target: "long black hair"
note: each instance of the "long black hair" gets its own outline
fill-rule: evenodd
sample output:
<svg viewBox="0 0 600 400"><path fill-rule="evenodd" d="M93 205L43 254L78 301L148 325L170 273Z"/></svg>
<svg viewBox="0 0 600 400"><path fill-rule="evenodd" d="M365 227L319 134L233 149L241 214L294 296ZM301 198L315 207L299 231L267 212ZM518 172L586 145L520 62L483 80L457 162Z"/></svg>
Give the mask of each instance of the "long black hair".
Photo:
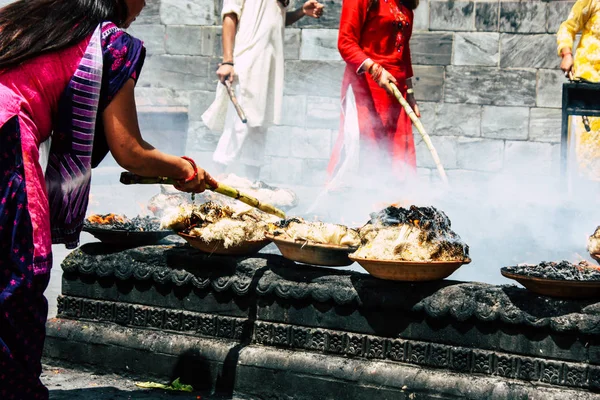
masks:
<svg viewBox="0 0 600 400"><path fill-rule="evenodd" d="M27 60L44 53L55 51L74 45L90 35L102 21L111 21L120 26L126 21L128 12L125 0L19 0L0 9L0 71L17 65Z"/></svg>
<svg viewBox="0 0 600 400"><path fill-rule="evenodd" d="M403 0L403 3L409 8L413 10L417 8L419 4L419 0Z"/></svg>

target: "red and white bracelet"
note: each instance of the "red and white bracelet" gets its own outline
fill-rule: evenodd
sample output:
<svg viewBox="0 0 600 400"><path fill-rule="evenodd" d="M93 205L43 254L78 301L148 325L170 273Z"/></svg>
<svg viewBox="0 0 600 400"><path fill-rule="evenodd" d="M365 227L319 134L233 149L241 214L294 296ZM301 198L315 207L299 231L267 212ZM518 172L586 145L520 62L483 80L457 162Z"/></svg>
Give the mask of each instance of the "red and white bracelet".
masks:
<svg viewBox="0 0 600 400"><path fill-rule="evenodd" d="M194 169L194 173L189 177L184 180L183 179L183 183L188 183L196 179L198 175L198 168L194 160L186 156L182 156L181 158L189 162L193 168Z"/></svg>

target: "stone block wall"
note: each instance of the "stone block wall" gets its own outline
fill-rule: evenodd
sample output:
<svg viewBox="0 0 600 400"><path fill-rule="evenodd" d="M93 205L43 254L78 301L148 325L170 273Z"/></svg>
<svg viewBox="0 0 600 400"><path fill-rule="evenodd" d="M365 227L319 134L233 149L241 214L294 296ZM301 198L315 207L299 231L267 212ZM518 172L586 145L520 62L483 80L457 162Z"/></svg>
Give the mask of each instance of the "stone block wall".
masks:
<svg viewBox="0 0 600 400"><path fill-rule="evenodd" d="M430 134L450 177L487 178L489 174L521 172L536 175L556 175L558 171L560 127L561 85L565 80L558 67L560 60L556 55L555 32L575 1L547 0L422 0L415 17L415 30L411 44L415 74L415 88L422 112L424 125ZM338 129L340 87L344 64L337 50L337 33L342 0L322 0L327 10L320 20L305 18L286 30L286 75L283 125L271 129L268 135L268 164L262 171L264 180L312 185L323 183L325 167ZM211 102L217 85L215 71L221 55L220 13L222 0L148 0L146 8L130 29L131 33L145 41L149 54L136 92L140 107L183 107L188 109L188 132L182 132L182 138L187 137L187 152L199 158L206 165L219 138L219 132L209 132L199 118ZM419 168L424 177L436 177L431 158L419 135L415 132ZM294 0L291 7L301 2Z"/></svg>
<svg viewBox="0 0 600 400"><path fill-rule="evenodd" d="M564 81L556 52L555 32L573 5L573 1L498 1L422 0L416 12L415 30L411 44L415 74L415 87L423 115L423 121L452 179L486 179L490 173L523 173L538 175L556 175L558 171L560 132L561 85ZM286 81L283 125L269 131L267 154L270 162L263 172L263 178L275 182L293 182L311 185L320 183L338 129L340 84L344 64L337 51L337 30L342 1L325 0L326 14L321 20L304 19L286 31ZM205 0L154 0L131 31L146 40L151 54L138 91L143 101L189 106L188 152L209 158L220 134L206 130L199 118L211 101L216 84L214 70L221 52L219 18L220 4ZM419 135L415 134L419 166L424 177L436 177L431 158Z"/></svg>

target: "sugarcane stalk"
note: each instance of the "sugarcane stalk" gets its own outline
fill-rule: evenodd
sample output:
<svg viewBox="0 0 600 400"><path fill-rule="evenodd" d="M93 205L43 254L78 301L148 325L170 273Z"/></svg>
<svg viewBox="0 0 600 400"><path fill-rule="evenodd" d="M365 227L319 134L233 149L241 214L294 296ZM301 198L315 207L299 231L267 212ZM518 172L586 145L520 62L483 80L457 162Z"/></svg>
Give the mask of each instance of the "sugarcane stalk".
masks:
<svg viewBox="0 0 600 400"><path fill-rule="evenodd" d="M285 213L281 210L269 204L260 202L258 199L243 193L232 187L219 183L217 187L213 187L210 185L206 185L207 189L231 198L236 199L248 205L258 209L266 213L274 215L282 218L286 217ZM165 177L144 177L128 172L121 172L120 182L127 185L136 184L168 184L173 185L177 183L174 179Z"/></svg>
<svg viewBox="0 0 600 400"><path fill-rule="evenodd" d="M399 90L394 83L390 82L389 85L394 95L402 106L417 129L430 152L435 163L439 174L443 182L447 185L448 183L448 179L445 171L443 165L442 165L437 152L430 138L418 117L417 117L412 108L404 98Z"/></svg>

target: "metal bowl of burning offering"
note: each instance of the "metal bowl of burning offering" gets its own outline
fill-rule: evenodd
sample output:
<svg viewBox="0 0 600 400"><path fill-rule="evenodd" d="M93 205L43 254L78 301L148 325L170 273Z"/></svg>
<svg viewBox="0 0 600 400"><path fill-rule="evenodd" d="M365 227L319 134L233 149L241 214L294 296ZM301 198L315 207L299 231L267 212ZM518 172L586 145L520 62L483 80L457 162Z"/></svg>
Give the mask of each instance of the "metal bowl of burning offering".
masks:
<svg viewBox="0 0 600 400"><path fill-rule="evenodd" d="M206 242L202 237L194 236L181 232L176 233L188 242L189 245L196 249L209 254L236 256L246 256L256 254L271 242L267 239L259 240L247 240L226 247L224 240L217 239Z"/></svg>
<svg viewBox="0 0 600 400"><path fill-rule="evenodd" d="M110 244L115 246L130 247L149 245L156 244L166 237L174 233L169 230L164 230L160 229L160 223L157 218L149 217L137 217L130 219L123 215L112 214L96 214L89 216L84 222L82 230L91 234L103 243Z"/></svg>
<svg viewBox="0 0 600 400"><path fill-rule="evenodd" d="M578 264L573 264L567 261L558 262L545 262L535 265L521 265L501 268L501 272L503 276L515 280L532 292L545 296L571 298L589 298L600 297L600 267L591 265L586 261L579 262Z"/></svg>
<svg viewBox="0 0 600 400"><path fill-rule="evenodd" d="M266 234L266 237L276 245L284 258L294 261L317 266L339 267L351 265L353 262L349 257L349 253L356 251L357 247L316 243L304 240L290 240L270 234Z"/></svg>
<svg viewBox="0 0 600 400"><path fill-rule="evenodd" d="M598 226L593 234L588 238L587 245L587 249L591 257L595 260L600 264L600 226Z"/></svg>
<svg viewBox="0 0 600 400"><path fill-rule="evenodd" d="M348 254L354 252L360 244L360 238L357 231L343 225L316 221L307 221L299 217L295 217L269 224L266 237L275 243L284 257L290 260L313 265L334 267L347 266L354 263L348 258Z"/></svg>
<svg viewBox="0 0 600 400"><path fill-rule="evenodd" d="M468 247L452 229L450 220L444 212L433 207L418 207L413 205L408 208L391 206L371 215L371 219L359 230L362 243L358 250L349 256L372 275L381 279L404 281L430 281L443 279L449 276L462 265L470 263Z"/></svg>
<svg viewBox="0 0 600 400"><path fill-rule="evenodd" d="M441 280L446 278L458 269L462 265L470 263L470 259L458 261L411 261L366 259L351 255L348 258L358 263L370 274L377 278L388 280L405 281L412 282Z"/></svg>
<svg viewBox="0 0 600 400"><path fill-rule="evenodd" d="M229 206L210 201L199 205L187 205L173 210L162 218L162 225L175 231L181 237L187 241L189 245L203 252L210 254L242 256L254 254L270 243L264 235L268 221L276 218L244 205L235 205Z"/></svg>

